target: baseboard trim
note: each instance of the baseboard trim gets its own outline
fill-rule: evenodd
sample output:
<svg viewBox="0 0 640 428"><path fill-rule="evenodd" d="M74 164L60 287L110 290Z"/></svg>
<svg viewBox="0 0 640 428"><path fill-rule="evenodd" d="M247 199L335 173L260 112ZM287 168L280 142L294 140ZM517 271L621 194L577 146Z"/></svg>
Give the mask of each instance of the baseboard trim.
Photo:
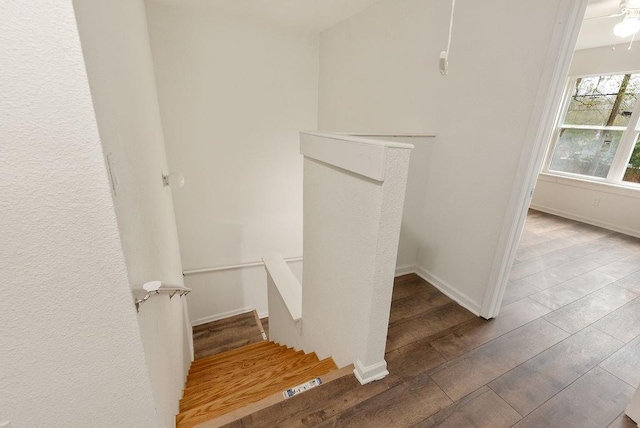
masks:
<svg viewBox="0 0 640 428"><path fill-rule="evenodd" d="M614 231L635 237L640 238L640 231L623 227L618 225L582 216L545 206L535 204L531 204L530 208L535 210L562 217L588 224Z"/></svg>
<svg viewBox="0 0 640 428"><path fill-rule="evenodd" d="M463 293L456 290L448 283L435 275L431 274L425 269L417 265L416 268L415 273L423 279L437 288L443 293L477 316L480 316L481 306Z"/></svg>
<svg viewBox="0 0 640 428"><path fill-rule="evenodd" d="M253 311L255 308L250 306L243 308L237 309L230 311L194 320L191 323L192 327L193 327L211 322L238 315ZM261 314L258 315L262 318L264 317Z"/></svg>
<svg viewBox="0 0 640 428"><path fill-rule="evenodd" d="M405 265L397 266L395 270L395 277L403 276L404 275L414 273L416 272L416 266L417 265L414 264L410 265Z"/></svg>
<svg viewBox="0 0 640 428"><path fill-rule="evenodd" d="M386 377L389 373L387 369L387 365L385 360L382 360L381 362L368 366L363 365L358 359L354 365L355 367L353 372L358 381L363 385Z"/></svg>

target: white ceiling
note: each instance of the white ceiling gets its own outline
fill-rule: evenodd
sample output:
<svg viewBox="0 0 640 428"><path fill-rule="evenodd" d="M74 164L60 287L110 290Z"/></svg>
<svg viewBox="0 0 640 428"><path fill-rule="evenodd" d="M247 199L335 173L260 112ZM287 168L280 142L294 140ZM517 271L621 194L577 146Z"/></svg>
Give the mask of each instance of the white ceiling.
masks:
<svg viewBox="0 0 640 428"><path fill-rule="evenodd" d="M576 48L576 50L598 47L630 42L631 37L622 39L616 38L613 34L613 29L616 24L622 21L623 17L606 18L606 16L619 13L621 9L620 6L620 0L590 0L585 15L585 20L582 25ZM605 18L591 19L598 17L603 17Z"/></svg>
<svg viewBox="0 0 640 428"><path fill-rule="evenodd" d="M301 27L316 31L321 31L328 28L357 14L379 0L150 0L155 2L169 5L201 8L216 11L220 11L242 17L264 20L279 24Z"/></svg>
<svg viewBox="0 0 640 428"><path fill-rule="evenodd" d="M237 16L268 21L277 24L290 25L309 29L315 31L322 31L357 14L379 0L148 0L168 5L193 7L229 13ZM620 0L589 0L585 17L577 43L576 50L629 42L632 38L618 39L613 34L613 28L623 17L607 18L605 16L620 13ZM596 20L588 18L603 17Z"/></svg>

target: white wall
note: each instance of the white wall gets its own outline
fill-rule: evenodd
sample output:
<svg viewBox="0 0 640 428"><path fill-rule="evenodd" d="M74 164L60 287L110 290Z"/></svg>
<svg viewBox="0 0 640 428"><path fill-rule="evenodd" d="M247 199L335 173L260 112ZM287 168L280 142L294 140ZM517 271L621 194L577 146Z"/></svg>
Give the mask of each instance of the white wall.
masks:
<svg viewBox="0 0 640 428"><path fill-rule="evenodd" d="M538 92L546 88L539 87L560 1L532 2L500 0L457 3L448 76L440 77L437 67L439 54L445 47L450 3L436 0L383 0L356 16L322 33L320 45L319 125L320 129L395 132L435 132L438 136L431 152L417 262L419 272L475 312L479 311L487 287L512 189L519 187L517 170ZM526 17L527 31L522 31L523 19L513 17Z"/></svg>
<svg viewBox="0 0 640 428"><path fill-rule="evenodd" d="M64 427L154 427L159 425L134 308L113 205L71 1L43 0L28 2L0 2L0 68L2 72L0 95L0 204L2 208L0 227L0 280L2 287L0 307L0 422L11 420L15 428L43 426Z"/></svg>
<svg viewBox="0 0 640 428"><path fill-rule="evenodd" d="M354 363L359 380L364 383L387 373L384 358L398 244L411 150L411 146L369 146L364 141L355 143L304 135L303 139L304 165L304 267L302 289L303 338L306 352L315 351L321 359L331 355L339 367ZM362 170L348 168L353 159L372 159L370 163L381 169L381 176L368 175ZM341 159L345 164L333 164L330 159ZM379 158L373 152L385 153ZM363 154L363 147L367 147L368 153ZM334 156L320 156L329 153Z"/></svg>
<svg viewBox="0 0 640 428"><path fill-rule="evenodd" d="M143 0L78 0L74 3L102 144L118 182L114 199L123 248L131 287L140 289L143 283L153 279L179 285L183 284L181 261L170 188L163 188L161 176L167 165ZM166 426L173 426L187 371L191 361L190 348L190 330L182 300L178 298L154 297L141 308L138 319L157 408L162 423Z"/></svg>
<svg viewBox="0 0 640 428"><path fill-rule="evenodd" d="M436 139L430 136L386 136L382 137L369 137L376 140L400 142L414 145L414 149L411 151L409 171L407 181L399 243L396 265L396 276L414 272L417 261L418 250L421 242L420 233L424 211L424 198L430 170L431 155Z"/></svg>
<svg viewBox="0 0 640 428"><path fill-rule="evenodd" d="M640 237L640 219L637 214L640 210L640 189L632 189L619 186L606 185L544 174L539 177L531 206L536 209L592 224L635 236ZM618 45L614 51L610 46L576 51L571 64L570 76L592 75L640 71L640 56L636 49L628 50L628 45ZM597 205L593 204L597 200Z"/></svg>
<svg viewBox="0 0 640 428"><path fill-rule="evenodd" d="M317 128L318 35L308 31L236 17L223 10L173 7L149 1L147 11L167 152L170 168L182 172L186 178L186 186L173 194L183 265L186 270L259 261L263 255L278 252L287 257L302 256L302 160L298 150L298 130ZM186 285L194 289L190 299L190 318L197 323L254 306L261 314L266 312L266 277L263 266L185 277Z"/></svg>

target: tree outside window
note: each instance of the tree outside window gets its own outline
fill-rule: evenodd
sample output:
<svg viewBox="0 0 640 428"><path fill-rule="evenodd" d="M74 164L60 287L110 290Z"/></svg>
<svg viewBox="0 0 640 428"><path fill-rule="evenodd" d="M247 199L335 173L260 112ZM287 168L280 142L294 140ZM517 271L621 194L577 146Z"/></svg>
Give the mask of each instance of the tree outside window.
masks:
<svg viewBox="0 0 640 428"><path fill-rule="evenodd" d="M570 80L558 127L554 135L554 143L545 169L550 172L571 175L577 175L583 178L614 183L640 183L640 144L638 123L640 118L640 74L627 74L581 77Z"/></svg>

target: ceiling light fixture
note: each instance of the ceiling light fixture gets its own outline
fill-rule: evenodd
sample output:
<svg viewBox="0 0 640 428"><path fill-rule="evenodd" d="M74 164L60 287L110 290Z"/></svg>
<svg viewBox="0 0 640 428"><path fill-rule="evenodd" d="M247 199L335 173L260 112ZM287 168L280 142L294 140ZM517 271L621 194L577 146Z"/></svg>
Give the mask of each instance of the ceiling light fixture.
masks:
<svg viewBox="0 0 640 428"><path fill-rule="evenodd" d="M621 3L622 11L624 14L624 19L613 28L614 35L621 38L625 38L636 34L640 29L640 0L622 0Z"/></svg>

